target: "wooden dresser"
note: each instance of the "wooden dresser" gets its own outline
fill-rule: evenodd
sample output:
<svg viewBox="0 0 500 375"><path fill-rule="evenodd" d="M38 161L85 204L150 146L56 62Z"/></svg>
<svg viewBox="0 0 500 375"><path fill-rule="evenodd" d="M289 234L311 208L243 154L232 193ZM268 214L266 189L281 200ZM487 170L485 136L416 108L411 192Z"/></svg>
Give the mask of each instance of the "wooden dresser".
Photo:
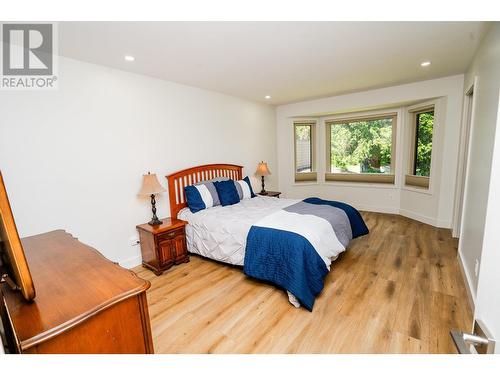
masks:
<svg viewBox="0 0 500 375"><path fill-rule="evenodd" d="M6 283L1 286L2 296L1 307L2 317L10 350L19 353L154 353L145 291L151 286L149 282L139 278L132 272L108 260L96 250L80 242L64 231L59 230L21 239L36 290L36 298L31 302L26 302L20 293L13 291Z"/></svg>

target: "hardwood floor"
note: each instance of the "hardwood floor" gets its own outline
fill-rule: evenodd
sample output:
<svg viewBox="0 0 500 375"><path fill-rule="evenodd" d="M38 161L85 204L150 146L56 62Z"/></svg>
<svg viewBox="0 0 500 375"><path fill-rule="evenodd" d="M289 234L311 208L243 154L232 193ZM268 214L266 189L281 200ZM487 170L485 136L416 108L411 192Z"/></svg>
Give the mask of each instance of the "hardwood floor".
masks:
<svg viewBox="0 0 500 375"><path fill-rule="evenodd" d="M159 277L139 266L134 271L153 284L147 294L149 305L155 353L456 353L449 332L452 328L470 331L472 316L457 258L457 241L451 238L449 230L439 229L397 215L362 213L371 232L369 235L352 241L347 251L332 265L332 269L325 281L325 288L317 299L312 313L302 308L296 309L289 303L285 292L271 285L260 283L246 277L241 268L229 266L192 255L190 263L174 267Z"/></svg>

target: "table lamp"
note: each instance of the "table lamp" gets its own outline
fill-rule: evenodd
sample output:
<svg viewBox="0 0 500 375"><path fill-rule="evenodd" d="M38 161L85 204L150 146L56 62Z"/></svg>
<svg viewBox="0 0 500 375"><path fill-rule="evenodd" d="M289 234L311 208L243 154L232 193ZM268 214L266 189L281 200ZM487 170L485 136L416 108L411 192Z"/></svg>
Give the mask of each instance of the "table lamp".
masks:
<svg viewBox="0 0 500 375"><path fill-rule="evenodd" d="M255 174L261 176L262 185L262 189L260 193L262 195L266 195L267 193L265 190L264 177L270 175L271 175L271 173L266 163L262 161L258 165Z"/></svg>
<svg viewBox="0 0 500 375"><path fill-rule="evenodd" d="M162 221L157 218L156 211L156 206L155 195L167 191L160 184L157 178L156 174L151 174L149 171L147 175L143 175L143 180L141 189L139 193L140 196L151 196L151 201L153 216L151 221L147 223L153 226L162 224Z"/></svg>

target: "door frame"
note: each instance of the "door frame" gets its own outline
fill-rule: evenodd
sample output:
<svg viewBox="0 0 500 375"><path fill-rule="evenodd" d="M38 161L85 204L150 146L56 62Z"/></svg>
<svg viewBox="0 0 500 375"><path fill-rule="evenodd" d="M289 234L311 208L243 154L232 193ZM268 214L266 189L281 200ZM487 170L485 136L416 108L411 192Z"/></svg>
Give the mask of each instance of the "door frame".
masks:
<svg viewBox="0 0 500 375"><path fill-rule="evenodd" d="M462 231L463 204L467 191L467 187L469 163L470 151L470 141L472 138L473 126L475 110L475 103L474 88L477 87L477 77L475 77L472 84L468 86L464 93L464 101L462 118L462 122L458 158L458 163L456 180L454 206L452 222L452 237L459 238Z"/></svg>

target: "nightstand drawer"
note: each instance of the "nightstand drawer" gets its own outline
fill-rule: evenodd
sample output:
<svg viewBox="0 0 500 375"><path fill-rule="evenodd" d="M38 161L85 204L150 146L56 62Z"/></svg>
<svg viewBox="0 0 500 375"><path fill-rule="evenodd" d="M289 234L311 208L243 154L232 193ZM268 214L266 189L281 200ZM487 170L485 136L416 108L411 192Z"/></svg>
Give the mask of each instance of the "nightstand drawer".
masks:
<svg viewBox="0 0 500 375"><path fill-rule="evenodd" d="M185 236L185 232L184 228L185 227L181 228L164 233L157 235L157 237L158 241L169 240L170 240L178 236Z"/></svg>

